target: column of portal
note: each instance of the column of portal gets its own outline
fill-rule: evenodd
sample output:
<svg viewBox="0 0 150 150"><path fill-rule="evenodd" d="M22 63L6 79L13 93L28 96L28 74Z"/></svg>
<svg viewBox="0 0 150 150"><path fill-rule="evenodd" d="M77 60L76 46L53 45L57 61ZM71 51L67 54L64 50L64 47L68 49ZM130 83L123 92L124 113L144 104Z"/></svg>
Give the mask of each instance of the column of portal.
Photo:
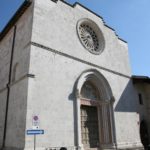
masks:
<svg viewBox="0 0 150 150"><path fill-rule="evenodd" d="M109 123L108 119L109 121L108 112L109 104L104 104L101 106L102 112L102 118L103 130L103 134L104 142L103 140L104 144L106 144L110 143L110 138L109 127Z"/></svg>

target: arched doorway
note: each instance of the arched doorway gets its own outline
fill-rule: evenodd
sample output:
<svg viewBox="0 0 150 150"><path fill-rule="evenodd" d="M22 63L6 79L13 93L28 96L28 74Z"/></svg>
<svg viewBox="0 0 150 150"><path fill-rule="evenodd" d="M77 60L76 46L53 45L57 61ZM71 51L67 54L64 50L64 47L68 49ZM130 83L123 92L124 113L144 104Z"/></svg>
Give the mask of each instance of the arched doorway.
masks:
<svg viewBox="0 0 150 150"><path fill-rule="evenodd" d="M88 81L87 81L83 84L80 95L81 96L80 101L81 107L80 105L80 110L81 126L81 130L82 144L83 144L85 149L92 148L100 147L99 146L99 138L98 117L98 113L99 99L99 94L98 89L94 86L92 82Z"/></svg>
<svg viewBox="0 0 150 150"><path fill-rule="evenodd" d="M77 84L77 106L77 116L78 144L82 149L86 150L93 149L97 149L114 148L115 144L114 129L113 108L113 103L114 99L113 98L111 89L107 81L98 71L94 70L89 70L80 75Z"/></svg>

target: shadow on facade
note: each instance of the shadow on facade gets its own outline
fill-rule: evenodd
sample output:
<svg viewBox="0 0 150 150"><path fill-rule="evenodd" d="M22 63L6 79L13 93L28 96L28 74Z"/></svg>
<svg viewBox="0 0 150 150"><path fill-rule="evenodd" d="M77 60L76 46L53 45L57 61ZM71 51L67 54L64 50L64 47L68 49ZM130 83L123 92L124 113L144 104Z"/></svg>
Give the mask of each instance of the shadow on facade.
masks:
<svg viewBox="0 0 150 150"><path fill-rule="evenodd" d="M139 126L139 130L141 141L141 142L143 145L145 150L146 150L150 149L149 142L149 138L147 125L147 121L144 119L143 118L143 114L144 113L140 112L139 107L140 103L139 105L139 99L138 94L136 90L136 86L135 88L134 85L132 81L132 80L131 78L124 90L120 97L120 100L119 98L118 102L115 107L114 111L119 112L124 112L137 113L139 116L139 123L138 121Z"/></svg>
<svg viewBox="0 0 150 150"><path fill-rule="evenodd" d="M114 110L117 112L138 112L138 104L139 106L138 101L138 96L133 84L131 79L130 79L123 92L120 97L120 99L119 99L117 104L116 105Z"/></svg>

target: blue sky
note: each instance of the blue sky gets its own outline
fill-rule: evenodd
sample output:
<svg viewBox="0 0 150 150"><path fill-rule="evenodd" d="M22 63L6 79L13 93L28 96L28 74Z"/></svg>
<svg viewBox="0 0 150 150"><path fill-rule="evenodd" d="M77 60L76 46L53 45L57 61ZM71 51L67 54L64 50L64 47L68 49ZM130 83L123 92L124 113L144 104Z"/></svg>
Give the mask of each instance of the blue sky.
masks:
<svg viewBox="0 0 150 150"><path fill-rule="evenodd" d="M141 75L150 76L150 22L150 0L65 0L68 2L72 4L76 1L77 1L84 5L101 16L102 16L106 24L115 29L116 33L123 39L128 42L129 50L130 61L132 70L132 74L137 75ZM24 0L12 0L14 1L6 0L1 0L0 7L0 31L2 30L5 25L15 12L23 1Z"/></svg>

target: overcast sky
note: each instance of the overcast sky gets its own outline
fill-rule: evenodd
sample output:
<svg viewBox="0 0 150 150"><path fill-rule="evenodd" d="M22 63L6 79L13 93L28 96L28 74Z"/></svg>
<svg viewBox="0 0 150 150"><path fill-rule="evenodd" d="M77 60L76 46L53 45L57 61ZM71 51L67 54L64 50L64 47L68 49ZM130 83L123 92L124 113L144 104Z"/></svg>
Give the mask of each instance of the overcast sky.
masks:
<svg viewBox="0 0 150 150"><path fill-rule="evenodd" d="M90 9L95 12L103 18L106 24L115 29L116 32L119 36L121 38L128 42L130 61L133 75L141 75L150 76L150 0L65 0L68 2L72 4L77 1L84 5ZM1 0L0 7L0 32L4 27L5 25L15 12L23 1L24 0Z"/></svg>

